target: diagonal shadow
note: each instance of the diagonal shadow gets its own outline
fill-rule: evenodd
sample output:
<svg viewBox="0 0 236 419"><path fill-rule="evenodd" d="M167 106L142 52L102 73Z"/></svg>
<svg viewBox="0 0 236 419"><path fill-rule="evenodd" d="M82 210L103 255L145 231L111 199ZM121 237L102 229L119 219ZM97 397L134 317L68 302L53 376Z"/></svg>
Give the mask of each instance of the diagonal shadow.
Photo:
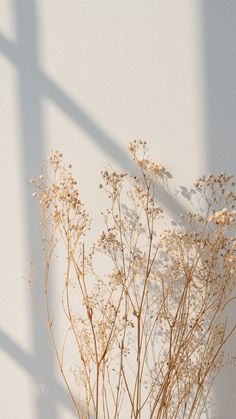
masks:
<svg viewBox="0 0 236 419"><path fill-rule="evenodd" d="M81 107L78 103L73 100L67 93L63 91L58 84L43 73L37 65L37 85L38 95L46 97L53 102L77 125L88 135L90 140L94 142L98 146L107 154L116 161L126 170L130 170L132 163L131 159L129 157L119 145L117 140L106 133L104 129L99 126ZM20 68L22 65L22 56L18 49L0 33L0 51L12 62Z"/></svg>
<svg viewBox="0 0 236 419"><path fill-rule="evenodd" d="M51 79L43 74L40 80L41 84L41 91L43 95L53 102L77 125L86 133L88 134L90 140L112 158L118 162L122 168L129 171L132 165L132 161L129 157L118 144L118 141L109 135L96 123L82 109L77 102L76 102L71 98Z"/></svg>
<svg viewBox="0 0 236 419"><path fill-rule="evenodd" d="M230 0L224 1L220 0L202 0L203 32L204 44L206 107L206 114L207 122L206 126L207 142L206 147L208 170L213 173L218 173L223 170L227 173L231 173L236 174L236 167L235 163L236 157L236 0ZM215 395L217 415L216 419L231 419L235 418L235 406L236 374L233 368L226 367L215 386ZM236 341L236 335L234 335L229 343L227 350L231 353L235 353ZM233 321L235 319L235 315L232 311L229 315Z"/></svg>
<svg viewBox="0 0 236 419"><path fill-rule="evenodd" d="M8 355L30 375L35 378L37 375L36 365L35 361L35 357L27 353L5 332L1 328L0 333L0 349L5 351ZM51 403L48 397L52 398L54 403L59 403L64 405L73 412L72 406L68 402L68 397L63 388L56 380L52 382L54 391L50 393L47 397L49 403ZM46 383L41 383L39 378L39 385ZM48 416L44 416L45 418Z"/></svg>
<svg viewBox="0 0 236 419"><path fill-rule="evenodd" d="M90 141L92 141L100 148L120 165L124 170L131 171L134 169L134 164L129 156L118 143L117 139L113 138L90 116L86 113L78 103L72 98L54 81L48 76L43 73L39 67L37 80L38 88L38 94L48 98L51 101L69 118L88 135ZM0 33L0 51L5 54L5 56L19 66L21 59L16 48ZM168 207L171 214L176 215L176 209L178 214L184 212L184 208L168 191L159 189L160 195L160 200L164 199L164 206Z"/></svg>
<svg viewBox="0 0 236 419"><path fill-rule="evenodd" d="M25 199L27 226L28 246L31 257L36 263L36 269L39 278L41 273L41 256L40 245L38 240L39 234L37 227L38 221L33 202L27 186L30 179L43 160L45 135L43 128L43 112L41 98L46 97L55 103L71 120L88 134L90 140L107 153L126 170L130 171L132 164L131 160L119 145L118 141L105 132L91 117L87 115L79 105L49 77L43 74L40 68L39 55L40 48L38 36L38 26L36 0L25 0L21 2L14 0L14 7L17 43L13 44L6 39L3 34L0 34L0 51L17 67L19 84L18 91L21 120L21 126L20 139L22 146L23 175L25 188ZM23 353L4 333L0 332L0 346L9 352L16 361L32 374L35 379L43 386L47 385L51 393L47 395L42 395L38 398L36 406L36 414L39 419L50 417L56 419L58 412L56 402L61 401L68 406L71 406L64 392L55 383L52 351L45 331L41 329L36 312L32 309L32 319L34 355L27 361L27 354ZM167 191L159 189L159 199L171 214L175 215L184 212L183 206ZM34 282L40 285L40 278ZM38 287L35 293L40 294L40 290Z"/></svg>
<svg viewBox="0 0 236 419"><path fill-rule="evenodd" d="M17 50L15 46L13 43L8 41L5 36L1 33L0 34L0 51L11 61L16 65L18 64L17 54Z"/></svg>

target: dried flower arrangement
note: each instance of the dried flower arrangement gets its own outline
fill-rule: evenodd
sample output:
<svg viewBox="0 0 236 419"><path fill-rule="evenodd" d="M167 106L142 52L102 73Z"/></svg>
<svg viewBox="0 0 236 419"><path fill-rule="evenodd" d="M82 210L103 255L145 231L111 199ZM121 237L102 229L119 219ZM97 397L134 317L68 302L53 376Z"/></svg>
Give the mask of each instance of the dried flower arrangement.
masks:
<svg viewBox="0 0 236 419"><path fill-rule="evenodd" d="M111 169L102 171L103 182L100 186L110 198L110 208L102 214L104 221L104 230L99 238L88 251L85 241L90 222L80 198L70 167L62 164L62 154L58 151L53 151L40 176L32 181L40 208L44 263L44 290L47 325L60 370L78 418L152 418L161 419L201 417L215 377L229 359L224 352L224 346L236 328L236 324L227 321L226 311L236 298L233 294L236 283L236 239L235 235L236 213L234 208L236 196L232 190L233 178L222 173L218 176L201 177L194 186L201 207L185 214L179 226L163 229L164 210L160 206L156 192L156 185L167 181L168 173L163 166L152 161L148 155L148 148L145 141L135 141L130 144L129 149L139 172L136 176L117 172ZM61 302L66 320L65 338L61 348L56 341L49 297L49 282L52 257L59 243L63 243L66 252L59 257L65 262L65 275L61 278L62 292ZM73 377L69 376L64 360L69 334L73 339L73 350L78 366L73 369ZM98 258L104 269L100 272L96 266Z"/></svg>

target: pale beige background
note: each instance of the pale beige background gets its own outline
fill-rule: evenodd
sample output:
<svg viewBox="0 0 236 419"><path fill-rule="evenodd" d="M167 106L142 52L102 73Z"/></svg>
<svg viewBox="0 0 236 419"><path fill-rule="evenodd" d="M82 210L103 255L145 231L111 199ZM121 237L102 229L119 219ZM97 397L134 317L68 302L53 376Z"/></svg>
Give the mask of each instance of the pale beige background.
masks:
<svg viewBox="0 0 236 419"><path fill-rule="evenodd" d="M40 278L40 248L36 206L31 196L28 179L37 172L39 165L52 148L59 148L74 166L83 198L96 220L96 209L103 204L103 199L97 188L100 170L104 163L110 162L117 167L129 170L130 162L127 152L128 142L134 138L143 138L149 141L156 159L162 162L174 175L176 184L189 185L200 173L221 170L235 172L236 96L236 2L232 0L83 0L1 0L0 25L0 149L1 167L0 190L1 250L0 315L0 417L6 419L72 419L73 415L61 381L55 368L47 335L34 309L22 277L33 260ZM214 419L235 418L236 402L236 372L228 369L223 374L215 388ZM163 195L163 201L171 213L179 213L184 203Z"/></svg>

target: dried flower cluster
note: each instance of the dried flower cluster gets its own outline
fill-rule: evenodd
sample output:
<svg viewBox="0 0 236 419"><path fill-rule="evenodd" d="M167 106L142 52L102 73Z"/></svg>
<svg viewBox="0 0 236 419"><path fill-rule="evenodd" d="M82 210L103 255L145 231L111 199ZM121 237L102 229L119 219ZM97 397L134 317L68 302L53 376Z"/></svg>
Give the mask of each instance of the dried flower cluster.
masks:
<svg viewBox="0 0 236 419"><path fill-rule="evenodd" d="M162 229L164 212L159 203L156 190L157 182L167 182L168 173L163 166L150 160L146 141L133 141L128 147L139 170L139 176L116 172L111 169L102 171L103 182L100 186L110 198L110 208L103 213L104 227L100 237L88 251L85 245L85 237L89 224L89 218L80 200L76 184L69 167L63 166L62 155L57 151L53 152L44 166L42 175L32 180L40 206L43 235L43 250L45 258L45 272L44 285L47 322L59 366L78 418L139 418L171 419L200 417L204 408L215 377L228 360L224 352L224 346L236 327L227 320L226 311L235 300L234 293L236 282L236 244L235 229L236 219L234 186L232 177L224 174L200 178L194 186L202 205L197 209L184 215L183 227ZM49 301L48 286L53 251L61 238L66 250L65 265L65 274L62 279L62 302L68 326L62 348L56 342ZM73 369L74 384L63 361L69 333L73 338L78 367ZM107 267L100 274L97 268L97 259L101 266ZM72 298L78 290L79 298Z"/></svg>

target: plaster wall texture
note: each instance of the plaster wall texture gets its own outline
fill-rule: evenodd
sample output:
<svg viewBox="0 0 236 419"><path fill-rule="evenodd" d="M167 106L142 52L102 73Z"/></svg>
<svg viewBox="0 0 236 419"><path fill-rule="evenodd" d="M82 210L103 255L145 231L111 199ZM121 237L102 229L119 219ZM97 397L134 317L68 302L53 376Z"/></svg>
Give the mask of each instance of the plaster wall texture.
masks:
<svg viewBox="0 0 236 419"><path fill-rule="evenodd" d="M173 175L176 185L190 185L200 174L219 171L235 172L236 142L236 6L235 0L190 0L186 1L154 0L98 1L2 0L0 24L0 130L1 134L0 149L1 162L0 191L1 242L0 321L0 417L10 419L72 419L74 416L55 365L47 333L34 308L27 288L22 278L33 260L36 272L36 283L40 276L40 247L37 210L28 182L52 148L61 149L67 162L71 162L79 182L81 196L95 221L104 200L97 187L102 166L109 162L116 168L130 170L131 164L127 150L128 142L135 138L147 139L152 149L154 158L166 166ZM214 389L216 414L215 419L235 418L235 403L236 378L235 371L227 369L219 378ZM180 212L185 203L163 195L163 203L170 213Z"/></svg>

